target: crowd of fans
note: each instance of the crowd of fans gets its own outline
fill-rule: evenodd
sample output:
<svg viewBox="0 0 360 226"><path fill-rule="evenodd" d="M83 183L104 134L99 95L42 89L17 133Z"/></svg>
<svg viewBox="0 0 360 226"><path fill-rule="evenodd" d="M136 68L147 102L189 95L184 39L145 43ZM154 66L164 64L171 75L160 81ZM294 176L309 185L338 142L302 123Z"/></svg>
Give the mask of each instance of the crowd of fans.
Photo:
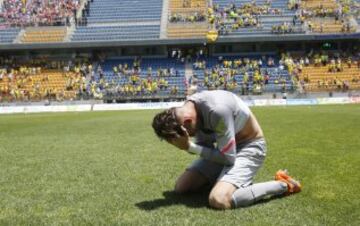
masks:
<svg viewBox="0 0 360 226"><path fill-rule="evenodd" d="M301 6L301 2L303 1L299 0L289 0L287 5L289 10L298 10Z"/></svg>
<svg viewBox="0 0 360 226"><path fill-rule="evenodd" d="M302 8L300 11L301 16L306 17L304 18L319 17L335 17L337 21L339 18L343 17L345 13L344 12L341 7L337 8L338 9L326 8L322 6L319 6L319 7L311 9Z"/></svg>
<svg viewBox="0 0 360 226"><path fill-rule="evenodd" d="M271 57L266 57L264 56L258 59L244 58L233 59L235 60L222 59L224 58L219 56L218 62L211 68L207 67L207 62L204 60L199 60L194 63L193 66L195 70L199 75L194 75L196 79L200 74L203 74L203 80L199 85L209 90L218 89L223 89L233 91L239 91L243 96L250 93L257 94L261 94L266 86L269 84L270 78L270 73L266 68L273 68L277 70L285 69L280 67L275 63L275 59ZM274 84L280 86L283 91L285 91L287 87L286 77L278 75L274 79ZM196 83L198 82L195 78Z"/></svg>
<svg viewBox="0 0 360 226"><path fill-rule="evenodd" d="M18 62L13 58L0 58L0 85L1 101L30 101L47 99L51 99L60 101L67 99L74 98L76 95L71 95L67 96L68 93L77 94L86 92L87 86L87 78L93 73L92 64L84 60L66 61L51 60L43 58L44 59L36 59L25 62ZM59 86L54 86L53 79L50 75L53 72L60 72L61 78L65 83L65 87Z"/></svg>
<svg viewBox="0 0 360 226"><path fill-rule="evenodd" d="M315 32L324 33L327 26L331 25L332 23L328 21L321 21L316 23L312 21L307 21L308 30L311 32ZM336 32L349 33L353 32L356 28L352 25L350 20L348 19L342 19L340 23L341 24L341 28L337 31L334 32ZM334 24L337 24L336 20ZM317 28L316 26L317 23Z"/></svg>
<svg viewBox="0 0 360 226"><path fill-rule="evenodd" d="M193 4L192 0L182 0L182 7L185 8L191 8ZM199 2L196 6L197 7L201 6L200 5Z"/></svg>
<svg viewBox="0 0 360 226"><path fill-rule="evenodd" d="M190 23L197 22L202 22L206 21L206 14L204 13L199 12L196 12L192 13L185 13L187 14L175 13L171 14L169 20L171 23L186 22L192 22Z"/></svg>
<svg viewBox="0 0 360 226"><path fill-rule="evenodd" d="M105 93L105 95L113 97L122 97L126 96L135 97L140 97L152 95L161 94L161 92L167 93L171 95L177 95L180 88L176 85L170 86L168 79L171 77L180 77L179 71L172 67L168 68L157 68L154 72L151 66L147 68L143 71L141 64L141 58L139 58L134 60L132 67L126 63L117 65L113 67L113 74L110 83L105 77L101 67L98 68L99 72L100 79L97 87L101 93Z"/></svg>
<svg viewBox="0 0 360 226"><path fill-rule="evenodd" d="M7 25L14 26L27 26L60 25L69 25L71 20L75 15L80 6L80 0L55 0L51 1L39 0L4 0L3 3L2 9L0 12L0 18L4 18L3 19Z"/></svg>
<svg viewBox="0 0 360 226"><path fill-rule="evenodd" d="M250 93L259 95L269 85L274 85L284 92L297 86L306 90L308 86L316 86L320 89L336 89L346 91L350 88L351 84L360 84L360 73L354 73L360 70L360 55L335 52L319 52L299 55L281 54L279 58L267 57L263 56L256 58L243 57L227 59L221 56L217 60L211 59L211 67L206 57L200 57L193 61L194 76L189 81L173 67L165 68L158 67L154 69L150 67L143 67L141 57L130 63L122 63L113 66L112 72L104 72L99 62L91 62L87 59L76 59L68 61L64 61L45 59L35 59L25 62L18 62L13 58L0 58L0 101L28 101L49 99L60 101L72 98L93 99L105 99L109 97L115 99L121 97L137 98L150 97L163 94L175 96L184 90L177 84L169 85L170 79L185 82L181 86L188 87L189 84L195 84L203 89L224 89L245 95ZM313 78L303 69L310 66L326 68L328 75L323 78ZM59 72L63 85L53 86L54 79L50 73L54 71ZM352 72L344 77L341 72L346 72L350 67ZM184 55L175 50L176 55ZM284 74L284 70L289 72Z"/></svg>
<svg viewBox="0 0 360 226"><path fill-rule="evenodd" d="M260 16L265 15L282 15L282 10L271 6L272 2L271 0L267 0L263 5L257 5L255 1L237 6L235 4L231 4L227 7L220 8L216 3L213 7L208 9L208 17L209 23L214 25L221 35L225 35L229 34L233 31L235 31L240 28L249 27L255 27L261 29L262 27Z"/></svg>
<svg viewBox="0 0 360 226"><path fill-rule="evenodd" d="M135 59L131 66L125 63L114 66L112 73L104 72L99 62L91 62L81 59L66 61L52 61L48 59L38 59L27 62L18 62L13 58L0 58L0 101L32 101L48 99L60 101L71 98L88 99L103 99L107 96L116 97L143 97L164 94L174 96L180 94L179 82L170 86L169 79L173 78L184 83L186 82L178 70L172 67L166 68L157 68L153 70L151 67L145 69L141 67L141 59ZM52 72L59 72L63 84L54 89L53 78L48 75ZM75 94L70 97L68 93Z"/></svg>
<svg viewBox="0 0 360 226"><path fill-rule="evenodd" d="M302 90L306 90L309 85L316 84L317 88L322 89L332 89L336 88L338 90L346 91L350 88L350 84L360 84L360 59L360 55L353 54L349 54L341 53L337 52L333 54L325 52L313 53L312 52L304 57L293 57L289 54L283 54L282 59L283 63L286 67L295 80L299 85ZM304 74L303 71L304 68L309 66L320 67L326 67L329 73L330 73L334 76L329 77L325 76L321 79L317 79L314 82L309 74ZM353 68L355 64L359 73L359 74L349 74L352 78L346 77L345 79L341 77L338 73L343 72L345 68Z"/></svg>
<svg viewBox="0 0 360 226"><path fill-rule="evenodd" d="M271 32L274 34L285 34L298 33L299 31L297 27L292 24L288 22L283 22L282 24L278 25L273 25L272 28Z"/></svg>
<svg viewBox="0 0 360 226"><path fill-rule="evenodd" d="M315 83L318 89L328 90L327 89L342 91L348 91L352 83L360 86L360 54L347 54L340 52L331 53L325 52L315 53L311 52L303 57L295 57L288 53L281 54L280 58L277 62L272 58L261 57L260 59L241 58L233 60L223 60L221 56L214 67L208 67L206 60L199 60L194 63L193 67L196 73L194 81L199 86L209 90L218 89L223 89L233 91L238 91L242 94L246 94L250 93L257 94L262 92L269 83L271 77L271 84L279 87L283 93L291 89L297 89L306 90L309 85L314 86ZM309 74L304 74L303 69L310 66L319 67L325 67L332 76L325 76L321 79L313 80ZM289 75L288 78L269 72L267 68L274 68L278 71L287 70ZM338 74L348 69L355 68L352 73L346 74ZM199 75L203 75L203 80L198 81ZM359 72L354 74L354 70Z"/></svg>
<svg viewBox="0 0 360 226"><path fill-rule="evenodd" d="M296 15L302 23L307 22L307 27L310 32L314 32L314 31L322 33L326 31L326 27L332 24L342 24L341 28L338 32L348 33L354 31L354 27L351 22L351 14L355 13L350 11L352 8L356 8L356 4L355 4L350 0L343 0L334 6L327 7L322 4L316 7L309 8L305 7L300 7L301 1L296 1L296 3L290 3L291 2L295 2L295 0L289 1L289 6L292 6L297 9ZM312 19L317 18L320 22L315 25Z"/></svg>
<svg viewBox="0 0 360 226"><path fill-rule="evenodd" d="M341 5L345 8L349 8L351 14L354 15L355 19L360 19L360 2L355 0L341 0L339 1Z"/></svg>

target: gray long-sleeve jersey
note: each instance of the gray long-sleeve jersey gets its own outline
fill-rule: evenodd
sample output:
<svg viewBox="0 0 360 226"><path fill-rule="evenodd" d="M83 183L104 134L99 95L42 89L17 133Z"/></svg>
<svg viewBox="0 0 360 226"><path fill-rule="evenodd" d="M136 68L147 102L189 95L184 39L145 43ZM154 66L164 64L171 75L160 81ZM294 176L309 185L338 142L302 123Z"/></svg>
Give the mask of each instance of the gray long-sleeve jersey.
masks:
<svg viewBox="0 0 360 226"><path fill-rule="evenodd" d="M241 99L231 92L219 90L213 91L203 91L190 96L187 100L195 103L195 107L198 115L198 126L195 138L195 142L196 148L201 149L201 156L205 159L227 165L233 165L236 158L236 146L235 135L243 129L251 113L249 108Z"/></svg>

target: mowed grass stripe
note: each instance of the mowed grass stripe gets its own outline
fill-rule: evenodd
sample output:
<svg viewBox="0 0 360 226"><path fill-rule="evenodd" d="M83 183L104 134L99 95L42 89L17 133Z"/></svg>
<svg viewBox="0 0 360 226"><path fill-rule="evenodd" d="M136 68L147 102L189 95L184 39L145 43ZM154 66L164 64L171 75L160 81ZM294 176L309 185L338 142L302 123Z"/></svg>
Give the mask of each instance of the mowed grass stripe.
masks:
<svg viewBox="0 0 360 226"><path fill-rule="evenodd" d="M156 138L151 127L152 118L157 111L135 111L1 115L0 122L0 225L175 225L355 225L360 225L359 212L360 206L358 196L360 172L360 118L360 105L330 105L324 106L274 107L252 108L264 130L268 144L268 155L264 165L256 178L257 182L271 180L276 170L280 168L286 168L303 182L304 190L300 194L280 199L276 199L247 208L225 211L214 211L207 206L207 194L196 194L176 197L171 191L177 177L195 157L174 148Z"/></svg>

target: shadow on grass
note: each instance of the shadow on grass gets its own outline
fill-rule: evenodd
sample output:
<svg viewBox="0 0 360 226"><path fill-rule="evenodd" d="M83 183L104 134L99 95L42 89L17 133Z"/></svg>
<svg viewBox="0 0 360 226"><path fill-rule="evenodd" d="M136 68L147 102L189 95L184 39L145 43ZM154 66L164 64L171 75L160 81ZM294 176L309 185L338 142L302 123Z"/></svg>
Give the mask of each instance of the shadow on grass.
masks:
<svg viewBox="0 0 360 226"><path fill-rule="evenodd" d="M191 208L201 208L205 207L216 211L216 209L212 209L208 204L208 199L209 191L205 192L182 194L178 194L173 191L164 191L163 194L164 198L140 202L135 204L139 208L143 210L150 211L155 210L159 208L164 207L175 205L185 205ZM248 208L253 207L259 205L263 205L275 199L280 199L285 197L283 195L274 196L265 198L257 202L252 205L245 207L240 208Z"/></svg>
<svg viewBox="0 0 360 226"><path fill-rule="evenodd" d="M146 201L140 202L135 204L138 208L149 211L158 209L158 208L170 206L175 205L184 205L193 208L199 208L208 207L209 209L208 202L208 198L209 192L192 193L184 194L178 194L173 191L164 191L163 194L164 198Z"/></svg>

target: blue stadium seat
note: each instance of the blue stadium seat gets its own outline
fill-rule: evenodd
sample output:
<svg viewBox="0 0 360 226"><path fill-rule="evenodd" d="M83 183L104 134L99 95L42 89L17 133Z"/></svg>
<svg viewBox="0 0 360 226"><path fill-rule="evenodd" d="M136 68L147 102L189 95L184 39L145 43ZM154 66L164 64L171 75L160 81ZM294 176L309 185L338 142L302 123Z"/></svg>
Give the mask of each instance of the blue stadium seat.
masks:
<svg viewBox="0 0 360 226"><path fill-rule="evenodd" d="M286 90L291 90L294 88L292 83L292 79L288 71L284 69L280 69L278 64L275 64L274 67L268 67L264 61L263 66L259 68L263 75L266 70L269 74L269 83L263 87L263 91L268 92L278 92L282 91L282 86L280 83L280 79L284 79L285 81ZM199 90L205 90L208 88L203 86L204 82L204 70L198 69L194 69L194 73L198 80L199 86ZM218 65L218 58L214 57L206 59L206 67L209 71L217 65ZM233 91L237 92L240 91L242 85L244 74L236 74L235 79L238 87ZM222 59L227 60L233 60L245 57L251 59L249 60L255 59L259 59L263 57L261 56L227 56ZM278 57L276 56L270 55L265 58L272 57L276 63L278 61ZM250 77L253 75L253 71L246 71ZM252 89L252 85L250 82L250 90Z"/></svg>
<svg viewBox="0 0 360 226"><path fill-rule="evenodd" d="M0 43L12 43L17 36L20 31L20 28L6 28L2 29L1 27L0 32Z"/></svg>
<svg viewBox="0 0 360 226"><path fill-rule="evenodd" d="M157 70L160 69L174 68L174 70L178 71L179 75L171 77L164 77L168 82L169 87L176 85L178 86L178 95L184 95L186 90L185 82L185 68L184 64L176 60L172 59L159 58L153 59L145 59L147 58L141 60L141 67L140 78L142 79L147 78L147 70L150 66L152 69L153 79L157 79L156 74ZM104 62L100 65L104 72L105 78L108 82L114 81L115 83L120 85L125 84L129 82L129 78L123 76L120 78L114 75L113 71L113 67L122 64L122 65L127 64L131 69L133 66L134 59L109 59ZM170 91L169 89L165 90L159 90L157 95L165 96L169 95ZM99 75L97 75L96 80L99 81Z"/></svg>
<svg viewBox="0 0 360 226"><path fill-rule="evenodd" d="M120 40L155 39L159 38L160 29L160 25L141 25L137 26L107 26L85 27L78 27L72 37L71 41L113 41Z"/></svg>
<svg viewBox="0 0 360 226"><path fill-rule="evenodd" d="M237 37L241 36L258 35L266 35L264 34L270 35L272 30L272 25L279 25L285 22L292 24L293 17L295 16L295 11L289 10L287 7L288 0L278 0L271 3L271 8L276 8L282 11L281 15L263 15L259 16L261 26L257 28L258 27L250 27L240 28L236 31L232 31L228 34L224 35L221 35L221 37L230 37L234 36ZM228 7L232 2L237 8L245 4L254 2L251 0L213 0L213 4L218 4L220 8ZM301 26L298 21L294 27L295 33L303 33ZM257 0L256 3L257 5L261 5L265 4L266 0ZM232 21L227 21L225 26L231 27Z"/></svg>
<svg viewBox="0 0 360 226"><path fill-rule="evenodd" d="M103 23L114 22L112 23L120 22L129 21L127 22L135 21L139 22L144 21L160 21L162 9L162 4L163 4L161 0L120 0L94 0L90 5L90 7L88 19L88 23Z"/></svg>

